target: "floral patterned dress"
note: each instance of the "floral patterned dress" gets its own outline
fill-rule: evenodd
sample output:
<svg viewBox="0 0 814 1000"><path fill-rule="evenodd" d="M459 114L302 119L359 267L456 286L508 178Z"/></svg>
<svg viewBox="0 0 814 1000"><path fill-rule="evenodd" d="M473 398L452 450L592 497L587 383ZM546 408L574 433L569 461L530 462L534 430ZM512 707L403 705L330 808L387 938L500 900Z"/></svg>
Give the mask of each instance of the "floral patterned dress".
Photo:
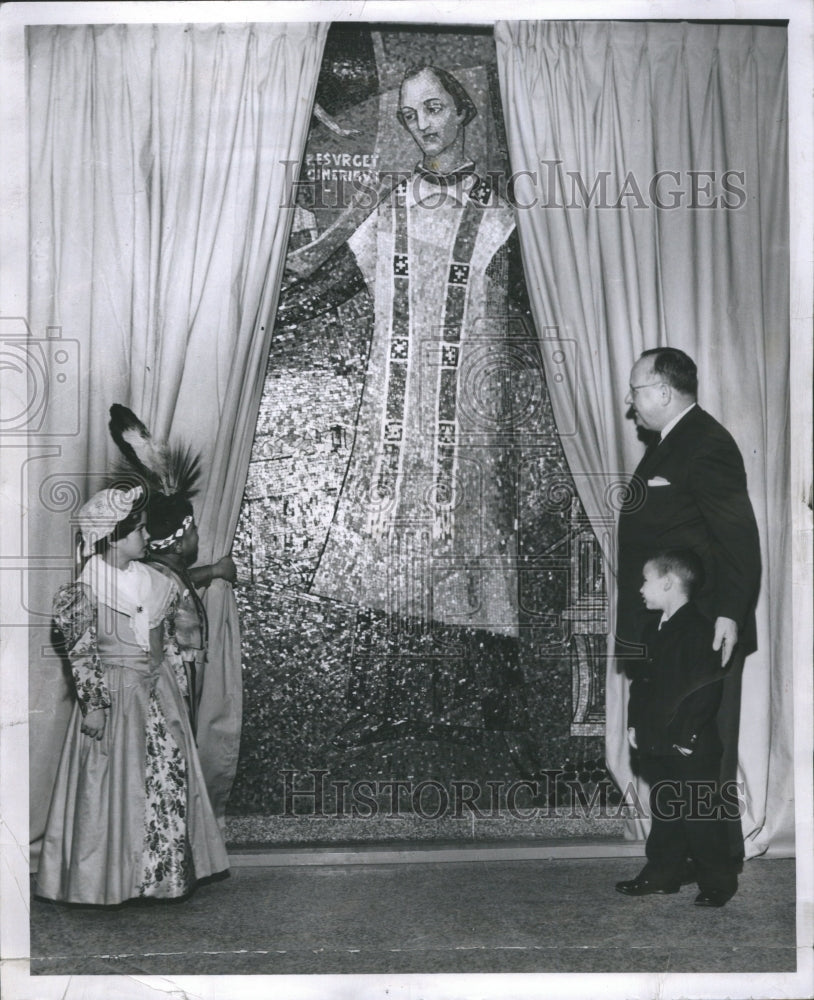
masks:
<svg viewBox="0 0 814 1000"><path fill-rule="evenodd" d="M116 904L133 897L175 898L187 894L198 879L225 870L229 865L220 832L207 795L181 686L185 677L174 669L171 647L177 592L172 588L163 621L149 630L149 650L137 643L128 616L97 600L88 584L78 583L61 588L54 601L54 619L64 637L77 697L59 766L40 859L37 892L44 897L75 903ZM105 708L106 724L100 741L81 733L82 719L90 710ZM144 566L158 581L163 579L155 570Z"/></svg>

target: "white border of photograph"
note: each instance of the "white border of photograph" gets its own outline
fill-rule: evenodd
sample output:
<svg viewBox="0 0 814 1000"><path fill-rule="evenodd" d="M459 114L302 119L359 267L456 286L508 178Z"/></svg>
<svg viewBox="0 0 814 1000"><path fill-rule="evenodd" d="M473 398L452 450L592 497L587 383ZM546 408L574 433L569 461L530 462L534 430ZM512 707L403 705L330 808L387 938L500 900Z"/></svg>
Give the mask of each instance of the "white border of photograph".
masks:
<svg viewBox="0 0 814 1000"><path fill-rule="evenodd" d="M0 942L2 996L11 1000L145 998L159 995L242 1000L253 997L324 998L332 996L407 998L576 997L638 998L719 997L805 998L812 995L812 927L814 919L812 812L812 515L810 507L812 470L812 304L814 300L814 162L814 4L809 0L536 0L473 0L464 3L417 0L342 3L326 2L143 3L7 3L0 10L0 143L3 153L2 211L0 215L0 317L27 315L27 190L25 25L35 23L202 22L312 20L439 24L492 24L497 18L788 21L790 207L790 266L792 471L789 500L793 519L793 608L798 972L785 974L615 974L441 975L181 977L29 976L28 736L27 629L23 626L4 627L0 652ZM24 442L6 439L0 445L0 622L23 622L26 605L24 551L25 511L18 484L25 455Z"/></svg>

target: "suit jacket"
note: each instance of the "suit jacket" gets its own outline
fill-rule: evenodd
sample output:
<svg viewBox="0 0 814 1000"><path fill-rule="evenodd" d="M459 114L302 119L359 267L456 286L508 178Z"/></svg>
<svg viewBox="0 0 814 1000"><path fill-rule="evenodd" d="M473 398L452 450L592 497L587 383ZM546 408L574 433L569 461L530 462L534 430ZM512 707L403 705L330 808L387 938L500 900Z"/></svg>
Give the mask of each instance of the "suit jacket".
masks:
<svg viewBox="0 0 814 1000"><path fill-rule="evenodd" d="M624 643L640 643L649 612L645 610L639 593L644 562L659 548L686 547L694 550L704 563L705 581L695 600L698 607L713 623L719 615L733 619L739 626L739 647L747 654L756 650L755 608L760 584L761 565L757 527L747 488L743 459L730 433L709 414L696 405L675 425L662 442L650 446L634 474L628 501L620 513L618 540L618 574L617 637ZM619 656L636 655L617 643ZM657 477L664 485L654 484Z"/></svg>
<svg viewBox="0 0 814 1000"><path fill-rule="evenodd" d="M715 719L721 698L724 672L720 666L720 655L712 651L713 625L694 605L687 603L659 628L656 620L647 624L642 637L647 659L634 668L628 707L628 726L635 727L639 756L680 755L675 746L687 748L699 756L720 756L722 748Z"/></svg>

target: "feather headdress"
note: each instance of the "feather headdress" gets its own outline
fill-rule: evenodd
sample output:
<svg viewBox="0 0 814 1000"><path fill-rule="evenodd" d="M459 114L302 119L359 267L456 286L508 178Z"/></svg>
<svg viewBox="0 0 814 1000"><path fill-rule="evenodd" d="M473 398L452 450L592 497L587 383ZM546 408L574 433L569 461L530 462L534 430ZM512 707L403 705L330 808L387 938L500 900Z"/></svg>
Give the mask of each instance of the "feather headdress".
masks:
<svg viewBox="0 0 814 1000"><path fill-rule="evenodd" d="M145 482L150 492L181 496L188 500L197 493L197 484L201 471L199 454L193 452L189 447L155 440L146 426L128 407L114 403L110 408L109 428L113 438L123 455L124 462L114 469L114 474L118 479L136 476Z"/></svg>

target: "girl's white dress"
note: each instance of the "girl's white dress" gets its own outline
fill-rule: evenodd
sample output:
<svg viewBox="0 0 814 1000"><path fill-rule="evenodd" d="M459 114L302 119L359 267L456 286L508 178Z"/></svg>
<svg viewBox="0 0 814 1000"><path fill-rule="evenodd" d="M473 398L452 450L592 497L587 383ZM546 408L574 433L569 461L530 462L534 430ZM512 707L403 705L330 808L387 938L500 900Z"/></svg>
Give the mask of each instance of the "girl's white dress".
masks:
<svg viewBox="0 0 814 1000"><path fill-rule="evenodd" d="M186 894L197 880L227 869L228 861L219 827L209 802L184 699L184 674L172 665L181 661L173 647L173 617L178 595L174 584L148 565L133 562L124 570L116 570L94 555L77 583L61 588L54 600L54 619L64 637L77 697L59 766L46 827L37 880L38 895L73 903L116 904L133 897L173 898ZM101 741L80 733L84 715L95 708L106 708L106 724Z"/></svg>

